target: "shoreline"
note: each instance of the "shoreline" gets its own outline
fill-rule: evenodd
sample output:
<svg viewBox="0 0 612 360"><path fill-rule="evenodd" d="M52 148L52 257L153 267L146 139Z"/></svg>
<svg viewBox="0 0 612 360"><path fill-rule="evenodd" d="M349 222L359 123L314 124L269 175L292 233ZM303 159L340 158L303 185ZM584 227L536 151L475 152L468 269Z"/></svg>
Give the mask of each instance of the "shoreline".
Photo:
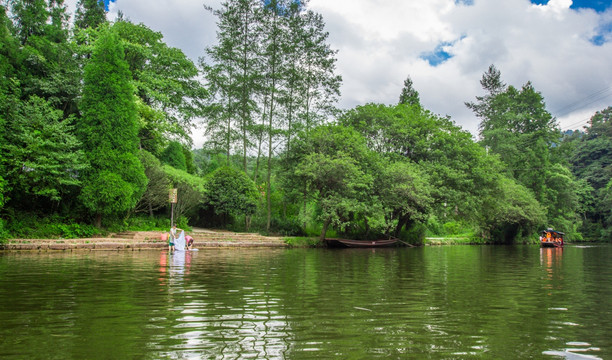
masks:
<svg viewBox="0 0 612 360"><path fill-rule="evenodd" d="M0 245L0 251L66 251L71 250L108 251L130 251L160 249L166 249L169 245L164 236L168 232L158 231L141 231L139 232L125 232L111 235L107 237L94 238L58 239L10 239L5 243ZM202 229L195 229L189 233L194 239L194 246L198 248L243 247L290 247L282 237L263 236L258 234L244 233L236 233L225 231L217 231Z"/></svg>

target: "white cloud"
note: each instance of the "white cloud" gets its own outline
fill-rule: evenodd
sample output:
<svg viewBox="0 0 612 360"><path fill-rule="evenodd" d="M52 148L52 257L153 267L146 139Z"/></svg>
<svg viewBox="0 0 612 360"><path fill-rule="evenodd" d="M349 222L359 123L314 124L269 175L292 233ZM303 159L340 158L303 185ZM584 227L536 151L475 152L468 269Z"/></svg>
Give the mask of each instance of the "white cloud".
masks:
<svg viewBox="0 0 612 360"><path fill-rule="evenodd" d="M545 5L532 5L529 0L474 0L472 5L458 4L453 0L311 0L309 7L323 15L332 48L339 50L337 68L343 79L341 108L349 108L368 102L396 104L405 77L410 75L425 107L435 113L451 116L459 125L475 133L478 121L464 104L482 93L479 80L490 64L496 64L506 83L519 87L529 80L544 97L548 108L564 127L583 119L612 103L612 68L608 65L612 56L612 42L597 46L590 42L602 26L611 23L612 10L602 13L589 10L570 10L571 0L551 0ZM188 0L117 0L111 5L110 18L120 10L134 22L142 22L154 30L163 32L167 44L180 48L194 60L203 55L205 47L215 43L216 18L203 9L202 1ZM435 67L420 58L422 54L433 51L440 43L451 43L444 48L453 57ZM591 95L607 87L611 91L596 101ZM567 112L567 105L576 103L571 112ZM206 2L216 7L220 0ZM202 143L194 136L195 144Z"/></svg>

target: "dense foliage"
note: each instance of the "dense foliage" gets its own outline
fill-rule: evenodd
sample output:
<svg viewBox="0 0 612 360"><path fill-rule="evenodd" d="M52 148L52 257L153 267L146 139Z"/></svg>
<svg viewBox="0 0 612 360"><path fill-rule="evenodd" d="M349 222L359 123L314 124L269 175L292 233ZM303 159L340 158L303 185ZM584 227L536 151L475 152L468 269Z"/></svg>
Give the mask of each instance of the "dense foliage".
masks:
<svg viewBox="0 0 612 360"><path fill-rule="evenodd" d="M361 239L395 237L418 244L426 236L462 236L473 242L533 241L539 229L550 226L567 233L570 240L610 240L612 233L612 107L594 114L584 132L563 136L553 116L547 111L544 99L529 81L520 88L505 84L494 65L485 72L481 81L485 94L466 104L480 120L478 141L447 117L438 116L423 107L410 77L406 78L397 105L364 104L340 113L335 107L342 79L335 73L336 51L330 48L322 16L309 9L307 1L279 0L225 0L218 9L208 9L217 17L217 44L204 50L198 64L164 42L162 35L143 24L134 24L120 16L113 24L107 21L101 0L79 0L73 24L62 0L8 0L0 7L0 239L10 236L89 236L104 229L120 229L133 222L138 229L170 226L169 188L179 189L174 214L182 226L193 225L323 237L342 236ZM201 120L207 142L202 149L191 150L195 122Z"/></svg>

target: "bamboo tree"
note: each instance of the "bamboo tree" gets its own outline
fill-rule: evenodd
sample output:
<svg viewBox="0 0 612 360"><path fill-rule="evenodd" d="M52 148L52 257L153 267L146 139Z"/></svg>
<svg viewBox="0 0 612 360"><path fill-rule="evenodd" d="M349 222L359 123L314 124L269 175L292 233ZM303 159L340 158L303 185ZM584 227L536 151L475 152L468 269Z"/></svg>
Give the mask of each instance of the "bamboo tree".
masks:
<svg viewBox="0 0 612 360"><path fill-rule="evenodd" d="M263 76L270 80L269 86L267 90L269 94L268 119L267 127L268 143L266 187L267 219L266 228L269 232L271 223L271 188L272 160L274 153L273 141L277 133L276 121L277 117L277 95L280 89L281 77L282 72L281 68L283 59L282 36L283 31L281 23L281 18L283 10L283 5L280 1L272 0L264 7L264 15L262 24L266 30L264 41L264 49L263 53L265 65Z"/></svg>
<svg viewBox="0 0 612 360"><path fill-rule="evenodd" d="M221 10L214 10L208 6L207 9L217 16L219 20L217 24L219 28L218 33L219 44L206 49L207 58L201 58L200 63L207 81L212 98L206 112L206 128L205 133L217 147L223 150L226 155L227 163L229 164L233 142L238 136L233 124L234 116L234 105L236 101L235 84L236 61L238 57L236 51L236 39L238 35L239 28L236 27L236 8L229 2L223 2Z"/></svg>
<svg viewBox="0 0 612 360"><path fill-rule="evenodd" d="M332 50L327 42L329 33L324 30L324 22L321 15L309 10L304 15L304 30L305 34L304 43L303 76L304 80L302 116L306 132L319 124L335 111L334 105L338 100L340 94L341 76L335 74L335 67L337 51Z"/></svg>
<svg viewBox="0 0 612 360"><path fill-rule="evenodd" d="M259 89L259 77L258 72L260 64L259 51L260 32L257 27L261 13L261 7L259 2L255 0L239 0L237 4L240 19L239 23L240 27L240 31L238 40L239 44L240 62L238 66L240 74L237 79L238 100L239 104L240 123L243 163L243 171L247 174L247 158L251 145L249 139L253 130L254 122L254 118L257 113L257 107L255 101L255 96Z"/></svg>

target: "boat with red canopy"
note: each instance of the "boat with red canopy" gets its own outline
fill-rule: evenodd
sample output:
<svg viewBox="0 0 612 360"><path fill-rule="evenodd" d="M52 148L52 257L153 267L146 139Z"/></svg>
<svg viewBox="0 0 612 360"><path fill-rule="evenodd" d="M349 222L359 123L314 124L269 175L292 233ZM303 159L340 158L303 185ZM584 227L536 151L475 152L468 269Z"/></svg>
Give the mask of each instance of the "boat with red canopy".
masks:
<svg viewBox="0 0 612 360"><path fill-rule="evenodd" d="M540 232L540 242L542 247L563 247L564 243L564 238L563 240L564 233L552 229L548 229Z"/></svg>

